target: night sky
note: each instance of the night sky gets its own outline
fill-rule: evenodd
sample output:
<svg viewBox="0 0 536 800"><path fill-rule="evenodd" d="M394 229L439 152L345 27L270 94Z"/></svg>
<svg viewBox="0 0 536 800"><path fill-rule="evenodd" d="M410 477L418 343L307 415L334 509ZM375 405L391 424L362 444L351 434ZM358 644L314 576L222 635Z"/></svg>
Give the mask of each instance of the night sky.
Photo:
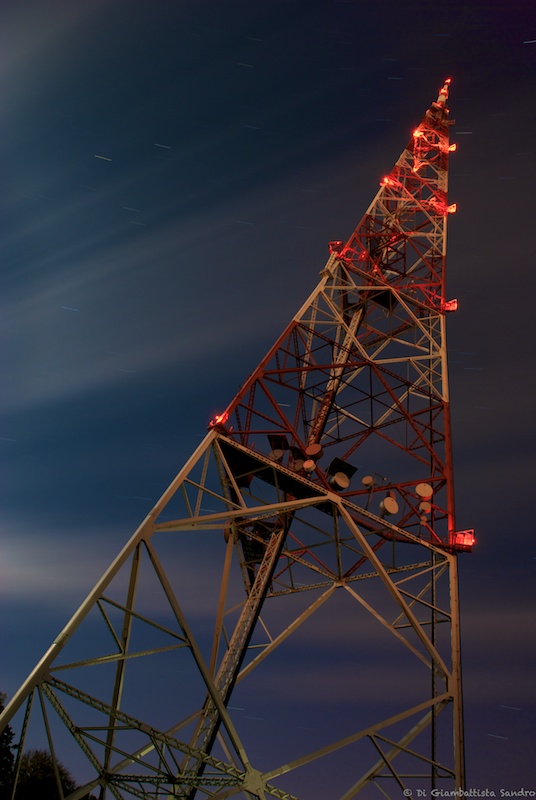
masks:
<svg viewBox="0 0 536 800"><path fill-rule="evenodd" d="M458 528L476 528L475 553L460 557L468 787L536 791L536 771L529 754L536 749L536 607L534 349L535 296L536 6L532 0L430 3L407 0L367 3L355 0L4 0L0 9L1 145L2 156L0 305L1 605L3 656L0 663L0 690L11 696L204 435L209 420L224 407L314 287L327 257L327 242L350 235L446 77L451 77L452 140L459 146L451 160L450 199L459 210L449 218L447 293L459 299L459 311L449 317L448 339Z"/></svg>

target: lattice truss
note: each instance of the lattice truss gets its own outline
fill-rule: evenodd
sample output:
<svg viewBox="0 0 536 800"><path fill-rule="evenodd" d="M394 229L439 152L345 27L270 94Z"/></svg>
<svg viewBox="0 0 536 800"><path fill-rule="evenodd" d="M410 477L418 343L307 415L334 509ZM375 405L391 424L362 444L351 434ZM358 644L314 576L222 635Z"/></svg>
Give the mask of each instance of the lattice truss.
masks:
<svg viewBox="0 0 536 800"><path fill-rule="evenodd" d="M272 798L310 800L400 796L401 789L429 786L464 787L455 533L448 414L448 389L444 320L448 305L444 289L445 233L447 206L448 115L446 83L348 242L331 242L329 259L316 289L226 410L213 421L206 437L1 715L19 731L17 775L25 749L41 746L80 776L81 787L69 797L130 798Z"/></svg>

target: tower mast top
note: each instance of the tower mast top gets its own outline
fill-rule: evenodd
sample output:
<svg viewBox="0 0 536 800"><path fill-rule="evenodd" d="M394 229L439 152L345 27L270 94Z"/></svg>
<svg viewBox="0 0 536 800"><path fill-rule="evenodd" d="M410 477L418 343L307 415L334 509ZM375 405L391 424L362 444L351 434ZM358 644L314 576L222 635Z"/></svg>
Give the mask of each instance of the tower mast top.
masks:
<svg viewBox="0 0 536 800"><path fill-rule="evenodd" d="M451 82L451 78L447 78L444 83L443 87L441 88L436 103L442 106L445 106L449 95L449 91Z"/></svg>

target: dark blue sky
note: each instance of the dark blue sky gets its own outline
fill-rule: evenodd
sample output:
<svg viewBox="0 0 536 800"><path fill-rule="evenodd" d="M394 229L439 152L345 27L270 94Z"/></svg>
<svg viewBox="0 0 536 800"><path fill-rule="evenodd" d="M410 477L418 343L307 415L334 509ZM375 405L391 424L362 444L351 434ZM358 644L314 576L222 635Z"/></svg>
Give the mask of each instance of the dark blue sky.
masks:
<svg viewBox="0 0 536 800"><path fill-rule="evenodd" d="M533 766L525 757L536 745L534 491L534 245L536 22L532 1L447 3L272 0L235 1L107 0L5 0L0 11L1 47L1 360L3 387L0 399L2 615L7 645L0 666L0 688L11 695L204 434L209 419L223 407L315 285L331 240L348 237L446 76L453 78L450 106L458 151L451 160L450 197L459 209L449 220L448 287L461 309L448 320L458 526L475 528L478 544L473 555L460 558L469 782L475 787L536 789Z"/></svg>

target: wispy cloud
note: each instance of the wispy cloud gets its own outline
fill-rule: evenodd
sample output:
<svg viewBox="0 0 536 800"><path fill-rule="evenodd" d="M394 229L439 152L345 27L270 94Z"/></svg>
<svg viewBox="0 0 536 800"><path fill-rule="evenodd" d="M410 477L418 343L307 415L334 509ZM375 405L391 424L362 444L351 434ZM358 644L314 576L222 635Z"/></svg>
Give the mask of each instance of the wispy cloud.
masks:
<svg viewBox="0 0 536 800"><path fill-rule="evenodd" d="M9 601L10 605L37 603L40 608L52 607L65 609L66 616L78 606L92 590L127 543L114 529L102 527L92 529L80 527L69 534L43 528L29 530L25 524L4 522L2 526L9 534L4 534L0 540L0 562L1 566L0 597ZM221 532L215 531L215 555L203 557L204 547L191 540L185 546L162 558L164 568L173 584L179 602L192 617L198 619L215 614L220 583L224 547ZM147 556L141 558L143 567L140 573L138 606L147 613L169 611L169 605ZM109 584L105 594L124 598L128 581L129 559Z"/></svg>
<svg viewBox="0 0 536 800"><path fill-rule="evenodd" d="M206 283L203 277L203 240L206 233L201 219L173 223L137 237L137 230L120 242L107 241L106 231L95 235L95 241L81 240L53 254L49 252L32 264L32 274L14 299L4 299L1 311L6 327L11 365L11 379L1 404L1 411L19 410L98 389L124 378L123 371L151 373L172 365L178 369L195 359L204 358L238 344L246 329L250 339L255 336L257 314L251 304L240 308L241 289L230 292L225 265L220 279ZM229 224L227 218L211 230L211 248L227 252L231 249ZM76 317L66 314L65 307L78 309ZM228 302L227 307L219 302L222 295Z"/></svg>
<svg viewBox="0 0 536 800"><path fill-rule="evenodd" d="M40 606L63 606L68 610L70 604L83 599L103 572L113 556L112 547L106 544L106 538L113 541L113 533L104 538L99 530L99 547L92 546L96 533L88 530L66 538L57 538L57 532L41 529L37 532L29 532L16 525L5 524L4 529L9 531L9 535L4 533L0 542L2 571L3 575L0 584L0 595L11 603L38 602Z"/></svg>

